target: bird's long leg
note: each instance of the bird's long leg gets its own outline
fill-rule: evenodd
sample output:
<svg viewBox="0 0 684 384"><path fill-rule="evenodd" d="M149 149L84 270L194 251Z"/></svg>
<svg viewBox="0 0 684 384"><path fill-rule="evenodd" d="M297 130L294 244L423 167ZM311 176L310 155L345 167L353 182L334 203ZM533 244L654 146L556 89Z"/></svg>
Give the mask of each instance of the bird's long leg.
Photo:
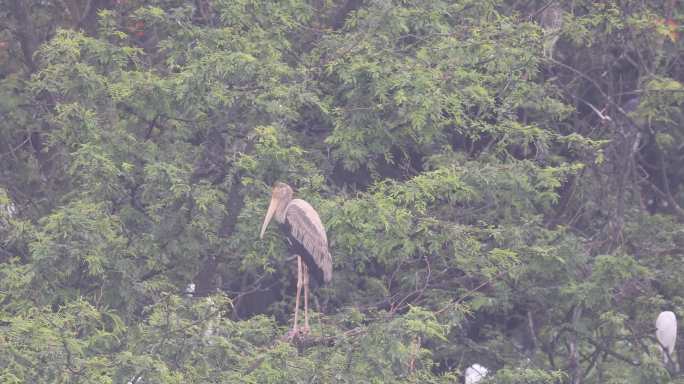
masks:
<svg viewBox="0 0 684 384"><path fill-rule="evenodd" d="M308 267L305 263L302 265L303 273L304 297L304 308L305 324L302 331L306 334L308 334L310 330L308 318L308 305L309 283L309 274Z"/></svg>
<svg viewBox="0 0 684 384"><path fill-rule="evenodd" d="M295 305L294 322L292 331L292 335L295 336L298 332L298 315L300 295L303 282L302 273L302 263L301 256L297 255L298 274L297 281L297 289Z"/></svg>

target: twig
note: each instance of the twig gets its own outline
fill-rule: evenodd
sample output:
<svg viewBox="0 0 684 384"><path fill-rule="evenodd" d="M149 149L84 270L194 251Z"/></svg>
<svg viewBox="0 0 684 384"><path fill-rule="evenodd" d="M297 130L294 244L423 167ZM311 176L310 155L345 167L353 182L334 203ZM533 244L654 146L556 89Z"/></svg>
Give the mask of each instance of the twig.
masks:
<svg viewBox="0 0 684 384"><path fill-rule="evenodd" d="M407 295L395 305L393 305L389 312L392 313L396 312L398 310L402 309L408 304L403 304L412 296L416 294L418 295L413 299L415 300L419 299L427 288L431 277L431 268L429 260L426 254L425 259L424 257L427 267L427 275L424 283L422 288L415 290Z"/></svg>
<svg viewBox="0 0 684 384"><path fill-rule="evenodd" d="M557 1L555 0L551 0L533 13L529 16L530 21L531 20L538 16L540 14L546 9L554 3Z"/></svg>
<svg viewBox="0 0 684 384"><path fill-rule="evenodd" d="M27 143L29 143L31 140L31 135L29 134L25 140L16 146L11 148L10 149L9 151L4 153L0 153L0 158L1 158L7 155L11 154L16 157L15 152L15 151L19 149Z"/></svg>
<svg viewBox="0 0 684 384"><path fill-rule="evenodd" d="M666 200L673 208L675 212L680 219L684 220L684 210L674 199L671 194L669 194L663 191L650 180L646 180L649 184L653 191L662 198Z"/></svg>
<svg viewBox="0 0 684 384"><path fill-rule="evenodd" d="M632 127L638 128L638 127L623 108L614 101L613 98L608 95L595 80L588 75L567 64L558 61L552 58L547 58L547 60L556 65L560 66L569 70L573 72L591 83L610 105L611 105L629 122Z"/></svg>
<svg viewBox="0 0 684 384"><path fill-rule="evenodd" d="M628 357L621 354L606 347L595 341L590 337L573 328L565 326L563 329L565 331L571 332L581 337L594 347L610 355L633 366L641 366L641 362L632 360Z"/></svg>
<svg viewBox="0 0 684 384"><path fill-rule="evenodd" d="M453 305L458 304L485 286L491 283L502 276L507 272L505 271L501 271L493 277L483 282L476 287L467 292L456 300L450 303L441 309L435 312L436 315L441 313L445 311Z"/></svg>

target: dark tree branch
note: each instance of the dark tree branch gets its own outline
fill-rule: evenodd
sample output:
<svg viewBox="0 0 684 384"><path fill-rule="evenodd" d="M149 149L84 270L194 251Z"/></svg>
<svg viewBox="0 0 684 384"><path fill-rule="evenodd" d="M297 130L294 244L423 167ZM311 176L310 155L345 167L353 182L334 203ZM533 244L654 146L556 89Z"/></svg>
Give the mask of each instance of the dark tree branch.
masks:
<svg viewBox="0 0 684 384"><path fill-rule="evenodd" d="M10 5L11 11L15 18L17 23L17 27L15 33L19 42L20 43L25 63L29 70L29 74L36 72L37 67L33 59L33 54L36 48L36 41L35 30L33 26L31 17L28 12L28 2L21 0L11 0Z"/></svg>
<svg viewBox="0 0 684 384"><path fill-rule="evenodd" d="M568 369L571 375L573 384L581 384L582 379L581 370L581 366L579 362L579 348L577 336L578 336L577 332L572 332L569 342L568 349L569 347L569 358ZM572 326L571 330L576 330L579 321L582 315L582 305L576 305L573 309L571 322Z"/></svg>
<svg viewBox="0 0 684 384"><path fill-rule="evenodd" d="M660 168L664 191L664 196L675 212L680 218L684 218L684 211L675 200L673 197L670 186L669 179L667 172L667 165L664 154L654 137L653 136L653 141L656 143L655 146L658 158L660 164Z"/></svg>
<svg viewBox="0 0 684 384"><path fill-rule="evenodd" d="M570 332L580 337L596 348L610 356L614 357L633 366L639 366L642 364L638 361L635 361L626 356L621 354L594 340L590 336L586 335L579 331L570 327L565 326L561 329L564 331Z"/></svg>
<svg viewBox="0 0 684 384"><path fill-rule="evenodd" d="M242 193L241 174L239 171L235 171L232 178L227 204L226 204L228 213L224 220L219 234L224 237L229 237L234 233L238 217L244 206L244 197ZM213 255L206 257L201 270L195 279L197 286L197 291L203 293L215 292L218 287L216 280L217 269L219 258Z"/></svg>
<svg viewBox="0 0 684 384"><path fill-rule="evenodd" d="M87 18L90 14L92 6L93 0L87 0L86 7L85 5L84 10L81 14L80 17L75 25L76 29L80 28L86 20Z"/></svg>
<svg viewBox="0 0 684 384"><path fill-rule="evenodd" d="M527 314L528 329L530 333L531 341L532 339L532 347L535 351L537 349L538 343L536 332L534 324L534 321L531 310L528 309Z"/></svg>
<svg viewBox="0 0 684 384"><path fill-rule="evenodd" d="M639 361L634 361L627 357L604 346L585 335L580 335L585 340L593 346L609 355L629 364L633 366L639 366L641 365Z"/></svg>

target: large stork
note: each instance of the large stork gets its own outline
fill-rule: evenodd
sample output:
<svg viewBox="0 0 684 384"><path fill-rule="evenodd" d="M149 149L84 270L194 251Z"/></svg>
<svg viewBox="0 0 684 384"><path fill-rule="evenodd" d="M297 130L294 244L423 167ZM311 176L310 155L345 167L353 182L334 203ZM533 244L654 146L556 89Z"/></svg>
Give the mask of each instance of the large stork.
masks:
<svg viewBox="0 0 684 384"><path fill-rule="evenodd" d="M289 251L297 258L297 288L294 317L294 322L290 337L294 337L299 333L298 320L299 301L302 287L304 288L304 310L305 322L302 332L309 333L308 310L309 276L313 276L315 283L320 285L330 282L332 278L332 258L328 248L327 236L319 216L312 206L304 200L298 199L293 199L293 190L289 185L277 181L272 190L272 197L260 233L262 239L270 220L274 217L286 234L289 242Z"/></svg>

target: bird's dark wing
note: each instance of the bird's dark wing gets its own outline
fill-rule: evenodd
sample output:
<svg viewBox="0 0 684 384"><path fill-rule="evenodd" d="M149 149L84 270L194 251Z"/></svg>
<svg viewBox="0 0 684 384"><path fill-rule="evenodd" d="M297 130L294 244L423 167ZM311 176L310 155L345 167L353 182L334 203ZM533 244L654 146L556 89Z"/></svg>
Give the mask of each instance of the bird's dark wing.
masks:
<svg viewBox="0 0 684 384"><path fill-rule="evenodd" d="M324 228L319 216L312 206L304 200L298 199L293 199L287 206L285 215L287 223L290 227L291 235L310 253L316 266L322 271L324 283L330 282L332 278L332 258L328 248L327 236Z"/></svg>

